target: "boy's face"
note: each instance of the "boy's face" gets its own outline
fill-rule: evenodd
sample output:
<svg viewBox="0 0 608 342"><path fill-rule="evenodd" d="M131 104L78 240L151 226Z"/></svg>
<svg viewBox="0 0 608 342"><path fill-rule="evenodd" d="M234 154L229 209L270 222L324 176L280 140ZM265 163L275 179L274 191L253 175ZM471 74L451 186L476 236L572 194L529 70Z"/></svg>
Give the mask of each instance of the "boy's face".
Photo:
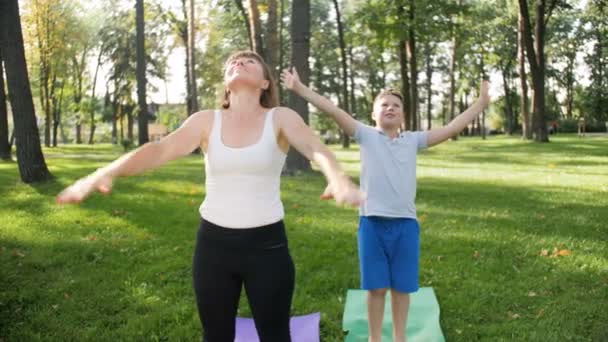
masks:
<svg viewBox="0 0 608 342"><path fill-rule="evenodd" d="M396 96L387 94L382 96L375 101L372 117L381 128L388 129L400 128L402 124L404 115L401 100Z"/></svg>

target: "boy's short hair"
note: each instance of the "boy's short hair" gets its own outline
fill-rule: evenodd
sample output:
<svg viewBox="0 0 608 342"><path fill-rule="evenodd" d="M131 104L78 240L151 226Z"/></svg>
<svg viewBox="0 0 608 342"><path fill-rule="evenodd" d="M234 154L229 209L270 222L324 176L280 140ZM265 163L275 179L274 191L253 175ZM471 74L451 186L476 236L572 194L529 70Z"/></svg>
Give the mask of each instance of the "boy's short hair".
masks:
<svg viewBox="0 0 608 342"><path fill-rule="evenodd" d="M401 93L393 88L388 88L383 90L375 97L374 102L374 104L381 98L385 96L390 95L397 97L403 105L403 97Z"/></svg>

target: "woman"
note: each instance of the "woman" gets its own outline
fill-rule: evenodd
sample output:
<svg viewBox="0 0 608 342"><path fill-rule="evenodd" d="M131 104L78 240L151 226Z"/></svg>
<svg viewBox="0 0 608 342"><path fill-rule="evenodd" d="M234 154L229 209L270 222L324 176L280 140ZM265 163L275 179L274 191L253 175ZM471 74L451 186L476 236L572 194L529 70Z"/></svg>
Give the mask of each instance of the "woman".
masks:
<svg viewBox="0 0 608 342"><path fill-rule="evenodd" d="M277 106L277 90L269 68L260 56L252 52L238 52L227 59L224 75L225 91L223 110L204 110L189 117L180 128L157 143L149 143L109 164L65 189L57 198L58 203L78 203L95 191L110 192L114 177L135 175L160 166L169 161L188 154L199 146L205 152L206 196L200 208L201 220L193 261L193 279L199 315L203 328L203 342L233 342L235 333L235 320L241 289L244 285L258 333L262 342L290 341L289 316L294 285L294 266L289 253L283 220L284 214L279 192L281 171L290 145L319 166L331 186L331 192L323 195L335 197L337 203L359 206L365 197L343 173L335 157L318 139L297 113L287 108Z"/></svg>

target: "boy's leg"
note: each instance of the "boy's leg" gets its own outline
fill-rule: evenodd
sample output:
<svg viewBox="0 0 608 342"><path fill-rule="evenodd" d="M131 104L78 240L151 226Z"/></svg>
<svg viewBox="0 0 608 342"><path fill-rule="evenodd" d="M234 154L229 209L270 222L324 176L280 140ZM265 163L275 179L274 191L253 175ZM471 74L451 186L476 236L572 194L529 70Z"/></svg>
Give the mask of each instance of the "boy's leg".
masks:
<svg viewBox="0 0 608 342"><path fill-rule="evenodd" d="M393 329L393 342L406 342L406 324L408 316L409 307L410 299L410 295L407 293L400 292L394 289L391 289L391 303L392 307Z"/></svg>
<svg viewBox="0 0 608 342"><path fill-rule="evenodd" d="M360 222L358 233L358 237L361 278L361 285L363 289L368 290L367 300L368 314L369 342L381 342L382 325L386 293L390 285L389 265L381 235L385 228L380 219L362 216Z"/></svg>
<svg viewBox="0 0 608 342"><path fill-rule="evenodd" d="M420 228L416 219L402 219L394 221L392 241L390 250L391 294L391 299L393 318L393 337L395 342L402 342L406 340L406 330L410 298L409 294L417 291L419 287L418 279L419 275L420 241Z"/></svg>
<svg viewBox="0 0 608 342"><path fill-rule="evenodd" d="M370 290L369 289L367 298L368 316L369 342L380 342L382 337L382 326L385 303L386 294L387 290L386 288Z"/></svg>

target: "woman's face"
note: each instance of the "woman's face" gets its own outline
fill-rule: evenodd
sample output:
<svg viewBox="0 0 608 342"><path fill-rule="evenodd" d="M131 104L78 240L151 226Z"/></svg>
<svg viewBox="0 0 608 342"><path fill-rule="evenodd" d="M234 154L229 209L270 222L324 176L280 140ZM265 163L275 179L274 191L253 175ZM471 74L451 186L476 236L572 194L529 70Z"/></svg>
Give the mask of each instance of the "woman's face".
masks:
<svg viewBox="0 0 608 342"><path fill-rule="evenodd" d="M262 64L254 57L241 56L230 60L226 66L224 77L226 86L230 89L239 86L247 86L259 89L266 89L269 84L264 75L264 70Z"/></svg>

